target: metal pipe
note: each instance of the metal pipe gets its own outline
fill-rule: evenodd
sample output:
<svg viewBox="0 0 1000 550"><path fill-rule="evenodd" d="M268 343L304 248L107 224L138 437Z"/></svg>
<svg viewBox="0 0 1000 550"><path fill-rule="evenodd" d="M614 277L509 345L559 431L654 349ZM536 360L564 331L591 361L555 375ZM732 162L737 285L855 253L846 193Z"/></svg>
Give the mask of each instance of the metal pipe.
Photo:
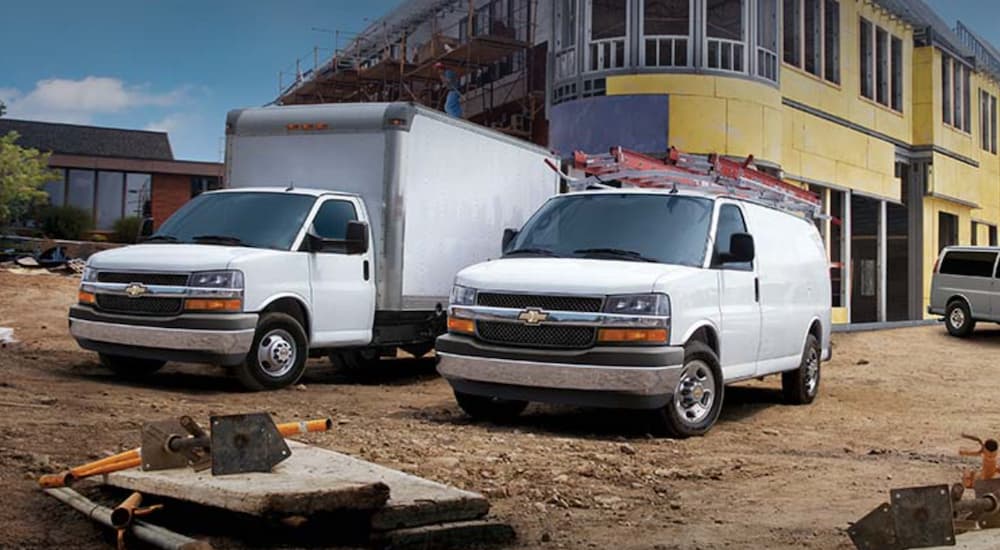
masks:
<svg viewBox="0 0 1000 550"><path fill-rule="evenodd" d="M136 521L132 524L131 532L138 539L159 548L166 550L211 550L212 546L206 542L193 539L167 529L141 521ZM110 528L114 528L111 519L112 509L95 503L72 489L64 487L58 488L43 489L47 494L68 505L94 521Z"/></svg>
<svg viewBox="0 0 1000 550"><path fill-rule="evenodd" d="M985 515L991 515L1000 511L1000 501L991 494L985 496L972 499L965 499L954 503L954 509L956 513L971 514L976 516Z"/></svg>

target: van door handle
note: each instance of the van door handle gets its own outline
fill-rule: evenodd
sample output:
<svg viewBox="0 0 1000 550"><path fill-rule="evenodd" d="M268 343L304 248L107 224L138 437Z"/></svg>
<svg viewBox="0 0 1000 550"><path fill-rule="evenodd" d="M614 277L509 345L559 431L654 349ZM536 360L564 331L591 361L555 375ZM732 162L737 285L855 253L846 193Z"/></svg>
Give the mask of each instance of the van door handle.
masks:
<svg viewBox="0 0 1000 550"><path fill-rule="evenodd" d="M755 276L754 282L755 302L760 302L760 291L759 278Z"/></svg>
<svg viewBox="0 0 1000 550"><path fill-rule="evenodd" d="M365 281L368 281L370 277L369 270L369 262L368 260L364 260L363 265L363 277Z"/></svg>

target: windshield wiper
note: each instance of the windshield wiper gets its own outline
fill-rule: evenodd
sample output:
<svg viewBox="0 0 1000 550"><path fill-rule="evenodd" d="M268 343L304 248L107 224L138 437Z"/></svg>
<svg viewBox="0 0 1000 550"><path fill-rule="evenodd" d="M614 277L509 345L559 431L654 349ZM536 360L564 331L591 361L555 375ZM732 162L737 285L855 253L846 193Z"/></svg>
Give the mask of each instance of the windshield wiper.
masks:
<svg viewBox="0 0 1000 550"><path fill-rule="evenodd" d="M164 235L154 235L149 237L142 240L143 243L150 242L155 242L159 241L166 242L177 242L178 238L171 235L162 234Z"/></svg>
<svg viewBox="0 0 1000 550"><path fill-rule="evenodd" d="M199 243L219 244L235 246L250 246L238 237L223 235L199 235L193 237L192 240Z"/></svg>
<svg viewBox="0 0 1000 550"><path fill-rule="evenodd" d="M638 252L630 250L614 248L585 248L583 249L574 250L574 254L581 254L586 255L591 254L617 256L628 259L647 262L658 262L658 260L645 256Z"/></svg>
<svg viewBox="0 0 1000 550"><path fill-rule="evenodd" d="M552 250L541 248L532 248L524 248L513 250L503 255L505 256L509 256L517 254L523 254L539 255L555 257L559 255Z"/></svg>

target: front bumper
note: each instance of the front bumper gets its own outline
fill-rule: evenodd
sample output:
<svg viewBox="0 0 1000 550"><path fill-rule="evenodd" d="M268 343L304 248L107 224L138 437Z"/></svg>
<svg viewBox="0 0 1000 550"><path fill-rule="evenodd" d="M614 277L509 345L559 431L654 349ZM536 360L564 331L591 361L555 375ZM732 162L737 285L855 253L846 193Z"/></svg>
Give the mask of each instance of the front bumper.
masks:
<svg viewBox="0 0 1000 550"><path fill-rule="evenodd" d="M258 316L253 313L229 314L185 314L164 318L106 314L85 306L72 306L69 316L69 328L71 334L82 348L108 354L160 360L234 365L242 362L251 348Z"/></svg>
<svg viewBox="0 0 1000 550"><path fill-rule="evenodd" d="M585 350L553 350L491 346L466 337L449 334L437 339L437 353L441 358L438 370L456 391L501 398L585 406L648 409L662 407L668 403L681 375L684 356L684 348L671 346L639 347L598 347Z"/></svg>

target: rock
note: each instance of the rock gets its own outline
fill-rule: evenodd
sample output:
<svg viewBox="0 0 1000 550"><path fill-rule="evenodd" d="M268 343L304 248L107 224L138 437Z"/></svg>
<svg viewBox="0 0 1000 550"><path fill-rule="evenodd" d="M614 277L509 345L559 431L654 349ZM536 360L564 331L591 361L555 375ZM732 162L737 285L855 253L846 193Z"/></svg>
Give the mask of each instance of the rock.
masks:
<svg viewBox="0 0 1000 550"><path fill-rule="evenodd" d="M439 456L430 458L425 461L426 465L436 468L445 469L454 469L460 465L460 460L455 457Z"/></svg>
<svg viewBox="0 0 1000 550"><path fill-rule="evenodd" d="M780 432L778 430L770 428L765 428L760 431L765 435L776 436L780 436Z"/></svg>
<svg viewBox="0 0 1000 550"><path fill-rule="evenodd" d="M671 501L669 504L670 509L673 510L679 510L683 507L679 501Z"/></svg>
<svg viewBox="0 0 1000 550"><path fill-rule="evenodd" d="M54 397L48 396L44 396L46 397L41 397L36 400L39 404L46 405L52 405L57 403L58 399Z"/></svg>
<svg viewBox="0 0 1000 550"><path fill-rule="evenodd" d="M552 479L556 483L565 483L569 480L569 476L565 474L561 474Z"/></svg>
<svg viewBox="0 0 1000 550"><path fill-rule="evenodd" d="M598 504L602 506L613 506L622 502L623 498L611 495L600 495L594 497L594 501Z"/></svg>
<svg viewBox="0 0 1000 550"><path fill-rule="evenodd" d="M545 504L541 502L536 502L532 505L536 510L537 511L543 513L547 512L547 509Z"/></svg>
<svg viewBox="0 0 1000 550"><path fill-rule="evenodd" d="M635 455L637 452L635 448L631 445L627 443L623 443L618 449L624 454L631 455Z"/></svg>
<svg viewBox="0 0 1000 550"><path fill-rule="evenodd" d="M546 543L551 542L552 538L550 534L546 532L542 534L541 538L541 542Z"/></svg>
<svg viewBox="0 0 1000 550"><path fill-rule="evenodd" d="M857 365L861 366L870 364L870 362L866 359L861 359L857 361L856 364Z"/></svg>

